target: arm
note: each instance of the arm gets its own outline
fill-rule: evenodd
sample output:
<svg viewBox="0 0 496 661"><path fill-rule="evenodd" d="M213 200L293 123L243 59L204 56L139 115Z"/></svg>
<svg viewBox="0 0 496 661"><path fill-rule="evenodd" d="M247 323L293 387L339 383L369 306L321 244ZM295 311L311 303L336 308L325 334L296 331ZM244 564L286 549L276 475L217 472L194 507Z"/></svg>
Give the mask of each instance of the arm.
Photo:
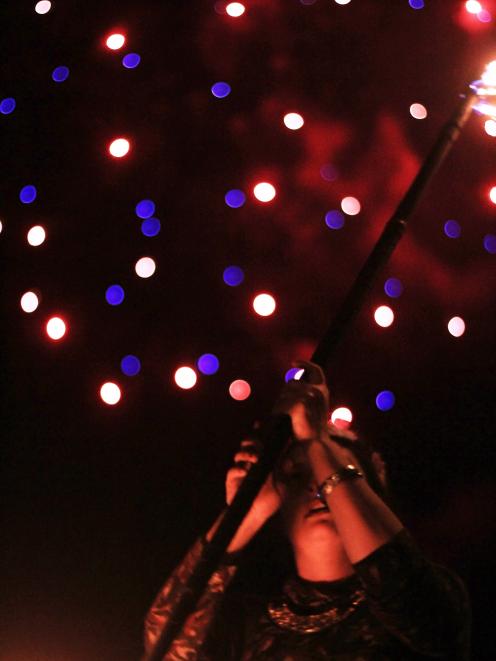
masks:
<svg viewBox="0 0 496 661"><path fill-rule="evenodd" d="M211 577L203 595L198 602L196 610L189 616L180 634L175 640L165 658L169 661L191 661L201 659L201 649L210 630L226 589L236 573L236 566L232 564L223 564ZM170 617L176 603L182 593L182 588L192 573L199 559L205 542L200 538L194 544L178 567L174 571L168 579L156 598L145 618L145 629L144 640L146 655L150 654L164 626Z"/></svg>

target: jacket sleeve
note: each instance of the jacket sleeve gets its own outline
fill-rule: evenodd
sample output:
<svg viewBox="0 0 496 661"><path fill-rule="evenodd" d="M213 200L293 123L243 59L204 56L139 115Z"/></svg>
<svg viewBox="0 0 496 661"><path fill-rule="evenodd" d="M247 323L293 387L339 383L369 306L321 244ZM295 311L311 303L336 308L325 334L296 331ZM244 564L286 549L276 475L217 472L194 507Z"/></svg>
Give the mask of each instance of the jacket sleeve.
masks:
<svg viewBox="0 0 496 661"><path fill-rule="evenodd" d="M164 657L164 661L199 661L207 658L202 653L202 648L206 638L210 631L213 621L221 603L225 590L236 573L236 565L223 563L212 575L203 594L199 600L195 611L191 613L179 634ZM151 652L182 593L182 588L193 572L201 555L205 542L201 537L190 549L183 560L172 573L160 591L147 614L145 620L144 644L146 656Z"/></svg>
<svg viewBox="0 0 496 661"><path fill-rule="evenodd" d="M428 561L419 550L407 532L403 530L390 542L377 550L354 566L366 592L373 613L391 633L416 651L427 655L461 661L469 660L470 622L470 610L468 596L462 581L451 571Z"/></svg>

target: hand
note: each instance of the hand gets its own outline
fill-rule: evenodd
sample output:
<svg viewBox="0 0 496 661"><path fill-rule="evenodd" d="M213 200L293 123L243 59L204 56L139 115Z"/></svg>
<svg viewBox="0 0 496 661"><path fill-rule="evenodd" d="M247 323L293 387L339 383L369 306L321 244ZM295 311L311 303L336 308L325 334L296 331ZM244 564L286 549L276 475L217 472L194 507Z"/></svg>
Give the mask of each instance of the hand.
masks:
<svg viewBox="0 0 496 661"><path fill-rule="evenodd" d="M259 447L255 441L247 439L241 442L241 450L234 456L235 465L228 472L226 476L226 501L229 506L234 498L239 488L252 466L258 461ZM263 523L275 513L279 508L281 504L282 492L276 488L272 472L268 477L254 501L250 510L247 516Z"/></svg>
<svg viewBox="0 0 496 661"><path fill-rule="evenodd" d="M292 417L293 433L296 440L305 441L326 437L327 421L327 416L329 405L329 394L324 375L320 367L315 364L305 361L296 361L294 365L304 369L305 373L301 380L293 380L288 383L283 390L275 408L275 412L282 413L287 413Z"/></svg>

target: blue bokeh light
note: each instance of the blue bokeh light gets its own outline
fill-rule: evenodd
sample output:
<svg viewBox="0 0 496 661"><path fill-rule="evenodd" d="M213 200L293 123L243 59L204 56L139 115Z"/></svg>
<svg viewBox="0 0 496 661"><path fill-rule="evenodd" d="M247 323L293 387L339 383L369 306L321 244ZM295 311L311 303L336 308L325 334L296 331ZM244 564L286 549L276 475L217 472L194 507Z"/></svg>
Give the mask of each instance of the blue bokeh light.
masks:
<svg viewBox="0 0 496 661"><path fill-rule="evenodd" d="M119 305L123 302L125 296L124 289L119 285L112 285L107 288L105 295L106 300L109 304L114 306Z"/></svg>
<svg viewBox="0 0 496 661"><path fill-rule="evenodd" d="M53 70L52 75L52 79L56 82L61 82L65 81L68 77L69 75L69 71L68 67L64 66L58 66Z"/></svg>
<svg viewBox="0 0 496 661"><path fill-rule="evenodd" d="M388 279L387 279L384 285L384 290L387 295L392 298L396 298L402 295L403 289L403 283L398 279L393 277Z"/></svg>
<svg viewBox="0 0 496 661"><path fill-rule="evenodd" d="M296 374L300 371L301 371L301 368L297 367L293 367L288 370L285 374L285 381L288 382L294 379Z"/></svg>
<svg viewBox="0 0 496 661"><path fill-rule="evenodd" d="M153 237L159 234L161 228L161 224L159 218L151 217L143 220L141 224L141 231L145 236L149 237Z"/></svg>
<svg viewBox="0 0 496 661"><path fill-rule="evenodd" d="M213 354L207 353L204 354L198 359L197 364L199 371L206 375L210 375L214 374L218 371L219 367L219 359Z"/></svg>
<svg viewBox="0 0 496 661"><path fill-rule="evenodd" d="M228 83L224 82L218 82L211 86L211 91L213 95L217 98L224 98L229 95L231 91L231 87Z"/></svg>
<svg viewBox="0 0 496 661"><path fill-rule="evenodd" d="M415 9L417 9L415 10L424 8L425 4L424 5L424 0L409 0L409 4L411 8Z"/></svg>
<svg viewBox="0 0 496 661"><path fill-rule="evenodd" d="M236 266L229 266L224 270L223 275L223 279L226 284L233 287L237 286L243 282L244 278L244 272L240 267Z"/></svg>
<svg viewBox="0 0 496 661"><path fill-rule="evenodd" d="M325 218L325 222L328 227L332 229L340 229L344 226L345 222L345 217L343 213L338 210L331 210L326 213Z"/></svg>
<svg viewBox="0 0 496 661"><path fill-rule="evenodd" d="M19 194L19 198L21 202L25 204L29 204L33 202L36 198L37 194L37 188L33 185L25 185L21 190Z"/></svg>
<svg viewBox="0 0 496 661"><path fill-rule="evenodd" d="M246 195L241 190L237 189L232 189L226 193L225 197L225 201L228 206L232 208L239 208L243 206L246 200Z"/></svg>
<svg viewBox="0 0 496 661"><path fill-rule="evenodd" d="M0 113L3 114L9 114L13 112L16 106L16 102L14 98L10 97L6 97L0 101Z"/></svg>
<svg viewBox="0 0 496 661"><path fill-rule="evenodd" d="M336 168L332 164L328 163L323 165L320 169L320 175L325 181L332 182L338 179L339 174Z"/></svg>
<svg viewBox="0 0 496 661"><path fill-rule="evenodd" d="M386 411L390 410L394 407L395 403L395 396L392 391L384 390L379 393L376 398L376 405L378 409L382 411Z"/></svg>
<svg viewBox="0 0 496 661"><path fill-rule="evenodd" d="M152 200L144 199L137 203L135 210L137 216L142 219L147 219L151 217L155 212L155 204Z"/></svg>
<svg viewBox="0 0 496 661"><path fill-rule="evenodd" d="M491 254L496 254L496 235L492 234L487 234L484 238L483 244L486 251Z"/></svg>
<svg viewBox="0 0 496 661"><path fill-rule="evenodd" d="M122 65L126 68L131 69L136 68L140 64L141 58L139 54L135 53L128 53L123 57L122 61Z"/></svg>
<svg viewBox="0 0 496 661"><path fill-rule="evenodd" d="M459 238L461 234L461 227L459 223L455 220L447 220L444 225L444 233L450 238Z"/></svg>
<svg viewBox="0 0 496 661"><path fill-rule="evenodd" d="M135 376L140 372L141 368L141 363L139 359L135 356L130 354L123 357L120 364L121 370L125 375L130 376Z"/></svg>

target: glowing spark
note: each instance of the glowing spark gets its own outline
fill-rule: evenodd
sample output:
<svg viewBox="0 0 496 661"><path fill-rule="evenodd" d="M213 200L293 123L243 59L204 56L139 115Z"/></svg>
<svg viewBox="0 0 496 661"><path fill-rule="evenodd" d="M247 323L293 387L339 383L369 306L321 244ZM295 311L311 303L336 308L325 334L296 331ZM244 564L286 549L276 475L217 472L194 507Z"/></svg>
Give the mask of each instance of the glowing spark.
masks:
<svg viewBox="0 0 496 661"><path fill-rule="evenodd" d="M473 107L476 111L491 118L496 120L496 102L491 103L484 99L487 97L496 97L496 59L487 64L485 70L480 79L471 83L470 87L476 93L480 100Z"/></svg>

